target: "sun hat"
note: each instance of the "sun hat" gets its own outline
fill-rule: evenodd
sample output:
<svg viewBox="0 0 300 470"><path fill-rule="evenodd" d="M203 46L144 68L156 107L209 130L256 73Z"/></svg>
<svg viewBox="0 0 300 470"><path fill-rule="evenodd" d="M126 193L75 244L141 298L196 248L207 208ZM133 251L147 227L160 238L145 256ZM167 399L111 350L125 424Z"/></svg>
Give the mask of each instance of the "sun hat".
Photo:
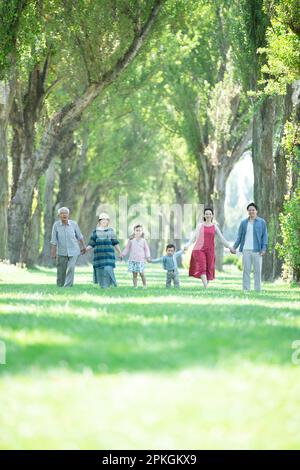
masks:
<svg viewBox="0 0 300 470"><path fill-rule="evenodd" d="M103 212L99 214L98 220L100 221L101 219L105 219L110 220L110 218L108 214L104 212Z"/></svg>

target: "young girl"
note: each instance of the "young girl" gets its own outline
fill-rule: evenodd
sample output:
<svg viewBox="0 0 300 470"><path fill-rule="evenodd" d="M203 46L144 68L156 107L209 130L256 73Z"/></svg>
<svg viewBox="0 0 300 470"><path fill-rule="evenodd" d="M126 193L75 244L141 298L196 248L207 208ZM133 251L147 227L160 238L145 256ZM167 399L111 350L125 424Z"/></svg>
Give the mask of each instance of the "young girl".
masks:
<svg viewBox="0 0 300 470"><path fill-rule="evenodd" d="M129 253L128 271L133 273L133 284L134 288L137 288L137 283L138 273L140 273L144 289L146 286L146 278L144 272L146 259L150 263L150 250L147 242L144 238L143 227L139 224L135 226L133 235L129 239L127 244L120 257L121 259Z"/></svg>

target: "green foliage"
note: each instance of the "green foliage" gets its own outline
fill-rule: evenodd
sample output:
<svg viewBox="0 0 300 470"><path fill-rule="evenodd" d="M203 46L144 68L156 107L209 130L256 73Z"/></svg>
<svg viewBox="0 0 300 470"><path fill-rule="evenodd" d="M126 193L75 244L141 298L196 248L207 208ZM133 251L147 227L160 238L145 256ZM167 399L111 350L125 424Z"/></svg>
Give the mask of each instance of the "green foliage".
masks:
<svg viewBox="0 0 300 470"><path fill-rule="evenodd" d="M11 65L23 54L18 48L19 38L22 37L22 47L27 47L31 45L35 39L37 30L36 29L36 17L33 11L36 2L23 0L4 0L0 2L0 79L8 78Z"/></svg>
<svg viewBox="0 0 300 470"><path fill-rule="evenodd" d="M283 243L277 247L279 254L284 261L285 277L293 276L294 280L300 281L300 253L299 249L300 243L300 218L299 214L300 200L300 190L298 189L295 194L291 197L289 201L285 203L283 212L280 216L281 228L281 232Z"/></svg>
<svg viewBox="0 0 300 470"><path fill-rule="evenodd" d="M283 242L282 244L278 245L278 250L281 257L284 261L287 268L289 268L289 273L293 272L296 280L300 281L300 210L299 212L300 204L300 186L291 197L290 200L285 203L283 212L280 216L281 230L281 234Z"/></svg>
<svg viewBox="0 0 300 470"><path fill-rule="evenodd" d="M269 17L264 10L263 6L264 0L233 0L228 14L226 18L228 36L232 47L232 52L237 73L243 84L245 91L256 90L257 86L257 81L261 74L261 68L265 61L265 55L257 53L258 49L266 46L266 30L270 23Z"/></svg>
<svg viewBox="0 0 300 470"><path fill-rule="evenodd" d="M228 255L224 256L223 263L225 265L233 265L237 267L241 272L242 270L242 259L235 255L229 254L231 255Z"/></svg>
<svg viewBox="0 0 300 470"><path fill-rule="evenodd" d="M160 148L160 135L155 135L150 127L146 126L137 108L134 107L130 98L125 99L114 94L114 86L112 92L108 91L102 99L98 99L86 115L86 123L88 135L88 164L85 177L91 187L101 183L101 200L112 203L118 200L119 195L125 195L139 198L144 192L148 192L148 180L159 173L160 160L159 156ZM103 112L99 113L102 108Z"/></svg>
<svg viewBox="0 0 300 470"><path fill-rule="evenodd" d="M198 0L163 1L163 8L152 34L139 55L120 78L110 87L84 115L84 123L77 133L88 132L88 159L81 176L82 187L97 191L100 184L99 198L113 202L122 194L126 194L131 202L173 202L176 196L183 202L195 200L203 179L203 164L199 158L200 152L211 159L211 173L218 163L216 154L213 150L217 144L228 155L243 132L254 111L246 92L256 87L257 79L272 75L275 81L268 80L267 91L281 92L286 84L294 80L299 72L299 52L297 30L297 4L294 0L269 2L261 0ZM75 102L91 83L100 82L108 71L115 65L145 22L155 1L137 0L64 0L11 1L0 4L0 14L5 20L0 24L1 44L0 66L9 69L9 53L17 50L20 82L25 90L29 73L37 62L43 63L50 55L50 66L45 88L49 88L41 117L36 124L36 149L50 117L67 103ZM238 100L237 125L232 125L232 117Z"/></svg>
<svg viewBox="0 0 300 470"><path fill-rule="evenodd" d="M181 140L186 148L186 157L194 167L198 180L194 189L199 192L203 169L200 163L199 154L205 152L214 157L212 147L207 142L214 139L219 146L223 145L222 151L228 154L245 129L249 115L249 100L240 90L240 85L230 52L230 46L226 38L230 25L226 23L230 8L230 2L201 2L186 2L186 6L183 10L181 20L176 22L177 30L172 22L168 22L159 36L153 35L145 55L139 57L134 69L127 75L129 88L138 87L137 98L143 116L148 125L154 126L171 144L169 151L174 154L171 142ZM237 102L240 116L239 125L232 125L232 116ZM216 33L211 35L212 27Z"/></svg>
<svg viewBox="0 0 300 470"><path fill-rule="evenodd" d="M300 75L300 4L298 0L265 0L264 5L265 11L269 18L271 23L266 32L266 44L259 50L261 54L265 54L266 60L262 67L263 76L261 82L264 86L266 94L285 94L287 85L298 79Z"/></svg>
<svg viewBox="0 0 300 470"><path fill-rule="evenodd" d="M101 82L106 72L110 70L123 55L126 50L145 23L154 4L154 0L149 1L127 0L117 0L113 2L109 0L66 0L60 12L61 18L56 17L51 19L64 39L63 51L65 64L76 80L81 79L82 85Z"/></svg>
<svg viewBox="0 0 300 470"><path fill-rule="evenodd" d="M280 223L282 242L277 248L279 254L284 261L284 265L287 276L292 275L298 282L300 278L300 210L299 212L300 204L300 127L291 121L286 124L286 130L283 144L286 151L286 156L288 164L288 184L289 192L286 197L283 212L280 216Z"/></svg>

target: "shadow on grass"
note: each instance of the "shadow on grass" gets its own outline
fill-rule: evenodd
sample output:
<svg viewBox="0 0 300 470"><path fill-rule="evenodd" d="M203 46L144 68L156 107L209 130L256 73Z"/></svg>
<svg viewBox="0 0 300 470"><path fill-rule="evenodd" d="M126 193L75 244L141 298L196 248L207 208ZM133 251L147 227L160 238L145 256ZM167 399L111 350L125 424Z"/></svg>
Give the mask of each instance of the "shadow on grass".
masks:
<svg viewBox="0 0 300 470"><path fill-rule="evenodd" d="M183 285L178 289L172 288L166 289L164 285L150 286L145 290L140 287L137 290L127 285L121 285L116 288L103 289L92 283L77 284L70 288L59 288L55 285L47 284L6 284L2 283L0 286L0 294L5 294L0 299L0 304L15 303L40 302L35 297L40 294L43 295L55 296L56 301L72 301L76 299L81 301L80 296L83 295L83 301L85 295L98 297L100 302L102 297L117 298L123 297L144 298L163 296L167 298L179 295L182 299L191 297L207 299L211 298L213 304L214 299L223 298L226 302L230 301L233 297L237 299L251 301L251 300L267 302L275 306L277 302L290 302L290 308L293 308L293 302L300 301L298 290L290 290L277 287L275 290L268 288L259 293L252 290L246 294L237 286L236 288L231 288L227 286L212 286L205 291L201 285L195 285L191 286ZM49 303L55 302L51 296Z"/></svg>
<svg viewBox="0 0 300 470"><path fill-rule="evenodd" d="M35 267L33 268L27 268L27 272L31 274L39 274L44 276L54 278L55 280L56 276L57 272L56 273L56 268L52 267Z"/></svg>
<svg viewBox="0 0 300 470"><path fill-rule="evenodd" d="M8 298L4 300L20 310L1 314L1 325L7 349L7 364L0 369L2 373L12 374L34 369L45 370L63 366L75 371L81 371L87 368L96 373L109 373L147 371L175 371L179 369L197 365L208 367L224 366L249 361L254 363L291 365L291 344L293 340L300 339L300 328L288 326L279 314L286 312L298 314L296 307L274 313L274 305L266 307L250 303L246 305L237 304L225 297L223 304L209 304L198 304L174 302L163 304L145 303L144 291L133 292L141 301L137 303L130 302L108 303L100 303L102 295L114 297L117 291L118 296L122 296L122 289L114 289L107 291L91 288L88 293L98 295L99 301L80 299L74 299L74 294L80 294L79 288L72 290L64 290L39 285L47 294L66 293L65 299L68 303L67 307L60 300L46 299L24 299ZM33 307L33 313L22 313L22 305L29 305ZM30 289L25 285L19 285L17 292L27 294ZM57 313L46 313L49 306L57 308ZM157 288L152 294L162 295ZM129 291L124 289L123 295L128 297ZM170 291L162 290L167 296ZM130 289L130 299L134 295ZM76 314L76 310L80 309L80 315ZM147 296L151 297L151 292L147 292ZM36 288L30 292L37 292Z"/></svg>

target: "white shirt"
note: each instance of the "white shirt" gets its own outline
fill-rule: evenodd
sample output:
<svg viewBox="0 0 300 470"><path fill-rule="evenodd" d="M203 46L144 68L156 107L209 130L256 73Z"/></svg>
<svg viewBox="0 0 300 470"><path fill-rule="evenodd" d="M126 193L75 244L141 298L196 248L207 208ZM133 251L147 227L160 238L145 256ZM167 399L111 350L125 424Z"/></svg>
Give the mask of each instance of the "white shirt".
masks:
<svg viewBox="0 0 300 470"><path fill-rule="evenodd" d="M254 226L254 222L252 222L248 221L247 228L247 230L243 250L252 250L254 249L253 236Z"/></svg>

